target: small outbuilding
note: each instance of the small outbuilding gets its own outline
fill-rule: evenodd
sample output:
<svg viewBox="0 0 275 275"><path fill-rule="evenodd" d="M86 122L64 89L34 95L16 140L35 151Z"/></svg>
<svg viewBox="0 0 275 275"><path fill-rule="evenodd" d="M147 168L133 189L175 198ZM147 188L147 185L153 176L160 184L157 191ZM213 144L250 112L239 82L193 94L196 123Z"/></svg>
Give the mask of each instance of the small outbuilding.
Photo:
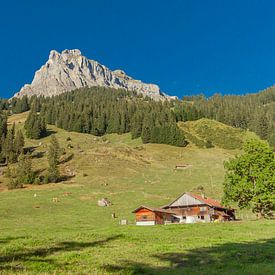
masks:
<svg viewBox="0 0 275 275"><path fill-rule="evenodd" d="M141 206L136 209L132 212L136 214L136 225L152 225L170 223L173 221L173 214L174 213L169 210L162 209L160 208L156 208L144 206Z"/></svg>

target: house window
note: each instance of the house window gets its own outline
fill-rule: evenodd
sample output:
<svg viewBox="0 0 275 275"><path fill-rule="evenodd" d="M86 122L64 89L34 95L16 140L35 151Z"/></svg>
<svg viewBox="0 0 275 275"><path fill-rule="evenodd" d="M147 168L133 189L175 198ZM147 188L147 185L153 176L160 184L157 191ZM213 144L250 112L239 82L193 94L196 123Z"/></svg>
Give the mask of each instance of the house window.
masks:
<svg viewBox="0 0 275 275"><path fill-rule="evenodd" d="M145 216L144 214L142 217L143 220L146 220L147 218L146 214Z"/></svg>
<svg viewBox="0 0 275 275"><path fill-rule="evenodd" d="M204 220L204 216L201 216L201 219Z"/></svg>
<svg viewBox="0 0 275 275"><path fill-rule="evenodd" d="M200 207L200 211L207 211L207 207L203 206L205 207Z"/></svg>
<svg viewBox="0 0 275 275"><path fill-rule="evenodd" d="M182 216L182 219L185 220L186 218L186 216Z"/></svg>

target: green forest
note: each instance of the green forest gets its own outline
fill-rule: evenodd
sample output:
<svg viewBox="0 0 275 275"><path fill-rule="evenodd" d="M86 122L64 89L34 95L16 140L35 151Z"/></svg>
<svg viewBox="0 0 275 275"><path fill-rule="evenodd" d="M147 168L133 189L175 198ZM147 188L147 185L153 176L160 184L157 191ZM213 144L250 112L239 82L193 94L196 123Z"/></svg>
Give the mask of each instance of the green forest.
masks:
<svg viewBox="0 0 275 275"><path fill-rule="evenodd" d="M141 137L144 143L160 143L178 146L186 146L187 142L183 133L178 127L177 122L182 121L191 121L203 118L213 119L234 127L252 131L275 147L275 86L255 94L250 94L242 96L216 94L208 98L202 95L194 96L186 96L181 100L176 99L170 100L157 101L133 92L100 87L80 89L53 97L30 97L14 98L0 101L0 108L3 113L10 114L19 113L31 110L25 125L26 134L28 138L38 139L47 135L46 124L54 125L65 130L91 134L101 136L107 133L116 133L120 134L130 132L133 139Z"/></svg>

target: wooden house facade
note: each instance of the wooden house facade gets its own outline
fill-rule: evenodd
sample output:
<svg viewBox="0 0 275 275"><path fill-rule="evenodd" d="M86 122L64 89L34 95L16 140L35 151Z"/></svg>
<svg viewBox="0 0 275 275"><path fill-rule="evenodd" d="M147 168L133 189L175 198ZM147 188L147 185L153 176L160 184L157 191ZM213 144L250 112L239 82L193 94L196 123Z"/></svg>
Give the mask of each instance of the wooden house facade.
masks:
<svg viewBox="0 0 275 275"><path fill-rule="evenodd" d="M168 210L174 213L174 217L178 223L184 223L207 222L216 221L226 221L235 219L234 210L226 208L219 202L211 198L209 198L195 194L189 193L184 193L174 201L168 205L161 208Z"/></svg>
<svg viewBox="0 0 275 275"><path fill-rule="evenodd" d="M173 219L173 213L169 210L167 210L159 208L155 208L144 206L140 206L140 207L134 210L133 213L135 213L136 219L136 225L151 225L160 224L171 223Z"/></svg>

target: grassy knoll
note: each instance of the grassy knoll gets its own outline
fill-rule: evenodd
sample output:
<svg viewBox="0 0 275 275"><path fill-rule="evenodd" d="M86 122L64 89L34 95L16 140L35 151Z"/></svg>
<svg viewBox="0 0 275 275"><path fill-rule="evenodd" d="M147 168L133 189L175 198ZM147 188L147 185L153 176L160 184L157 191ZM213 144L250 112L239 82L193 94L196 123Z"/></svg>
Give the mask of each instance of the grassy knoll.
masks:
<svg viewBox="0 0 275 275"><path fill-rule="evenodd" d="M241 148L245 140L249 138L258 138L254 133L229 126L217 121L209 119L203 118L196 121L180 122L179 125L184 132L188 140L202 148L206 146L206 141L211 142L215 146L226 149L237 149Z"/></svg>
<svg viewBox="0 0 275 275"><path fill-rule="evenodd" d="M5 189L6 178L0 177L1 185L3 190L0 194L0 273L21 273L36 274L40 273L63 274L139 274L143 273L156 274L272 274L274 269L275 233L274 221L247 221L218 224L174 225L147 227L137 227L133 225L134 217L131 211L141 204L159 206L169 202L184 191L193 191L201 185L207 195L220 199L222 195L223 161L234 155L238 151L215 148L207 149L200 149L192 145L184 148L153 144L142 145L140 140L131 140L129 135L109 135L100 138L89 135L67 132L54 127L50 128L67 152L62 157L60 168L63 175L67 176L66 181L56 184L26 186L22 189L9 191ZM26 147L34 147L33 158L34 168L42 173L47 165L46 156L47 146L50 136L38 141L27 140ZM97 206L97 200L105 197L109 198L113 204L109 207L103 208ZM22 127L26 114L12 116L18 127ZM189 164L187 169L179 171L174 170L175 164ZM123 218L128 219L130 224L126 226L119 226L119 220ZM111 217L111 213L116 213L116 220ZM58 198L58 202L53 202L52 198ZM69 136L71 141L66 141Z"/></svg>

